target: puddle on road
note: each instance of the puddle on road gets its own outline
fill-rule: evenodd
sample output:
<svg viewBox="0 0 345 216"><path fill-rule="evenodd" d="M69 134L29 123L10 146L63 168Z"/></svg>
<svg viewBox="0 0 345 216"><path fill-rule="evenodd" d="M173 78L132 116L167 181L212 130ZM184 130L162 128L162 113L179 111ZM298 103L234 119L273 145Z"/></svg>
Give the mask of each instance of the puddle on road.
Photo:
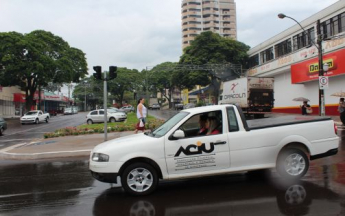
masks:
<svg viewBox="0 0 345 216"><path fill-rule="evenodd" d="M56 143L56 141L52 140L50 141L40 142L34 143L31 145L43 145Z"/></svg>

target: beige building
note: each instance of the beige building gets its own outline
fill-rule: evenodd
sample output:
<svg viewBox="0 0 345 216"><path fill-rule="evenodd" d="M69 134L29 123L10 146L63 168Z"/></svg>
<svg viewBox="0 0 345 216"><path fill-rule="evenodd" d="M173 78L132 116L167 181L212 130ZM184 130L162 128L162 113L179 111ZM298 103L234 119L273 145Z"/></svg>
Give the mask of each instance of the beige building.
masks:
<svg viewBox="0 0 345 216"><path fill-rule="evenodd" d="M228 37L230 38L237 39L236 11L236 6L234 0L182 0L182 48L189 46L196 36L203 32L207 31L211 31L219 34L224 37Z"/></svg>

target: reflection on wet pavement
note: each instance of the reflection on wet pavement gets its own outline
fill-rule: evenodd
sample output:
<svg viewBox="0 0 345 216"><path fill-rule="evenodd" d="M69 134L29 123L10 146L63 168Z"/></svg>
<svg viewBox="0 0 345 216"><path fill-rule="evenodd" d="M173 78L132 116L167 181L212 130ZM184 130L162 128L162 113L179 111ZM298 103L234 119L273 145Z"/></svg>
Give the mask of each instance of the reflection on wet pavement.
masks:
<svg viewBox="0 0 345 216"><path fill-rule="evenodd" d="M118 189L108 189L94 201L93 215L129 215L133 216L148 215L177 215L181 216L186 215L256 215L338 215L345 210L340 204L342 198L337 194L330 190L305 181L293 182L279 182L279 178L259 179L249 179L248 175L236 176L233 175L201 180L180 181L180 182L161 184L157 192L151 196L141 197L136 197L128 196Z"/></svg>

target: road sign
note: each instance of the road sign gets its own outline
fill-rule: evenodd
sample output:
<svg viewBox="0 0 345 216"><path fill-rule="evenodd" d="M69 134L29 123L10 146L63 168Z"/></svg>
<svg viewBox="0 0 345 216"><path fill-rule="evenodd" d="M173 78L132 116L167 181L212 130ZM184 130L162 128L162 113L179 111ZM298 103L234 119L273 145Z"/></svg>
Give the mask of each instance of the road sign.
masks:
<svg viewBox="0 0 345 216"><path fill-rule="evenodd" d="M319 79L319 85L320 89L328 89L329 85L329 80L328 76L320 76Z"/></svg>

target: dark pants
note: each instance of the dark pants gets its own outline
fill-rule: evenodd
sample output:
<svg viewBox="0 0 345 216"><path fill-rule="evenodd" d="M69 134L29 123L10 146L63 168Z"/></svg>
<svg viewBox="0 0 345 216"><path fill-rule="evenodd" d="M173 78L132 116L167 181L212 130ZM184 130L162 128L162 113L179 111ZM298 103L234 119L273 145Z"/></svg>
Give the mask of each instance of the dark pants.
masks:
<svg viewBox="0 0 345 216"><path fill-rule="evenodd" d="M340 112L340 118L343 125L345 125L345 112L344 110L341 114Z"/></svg>

